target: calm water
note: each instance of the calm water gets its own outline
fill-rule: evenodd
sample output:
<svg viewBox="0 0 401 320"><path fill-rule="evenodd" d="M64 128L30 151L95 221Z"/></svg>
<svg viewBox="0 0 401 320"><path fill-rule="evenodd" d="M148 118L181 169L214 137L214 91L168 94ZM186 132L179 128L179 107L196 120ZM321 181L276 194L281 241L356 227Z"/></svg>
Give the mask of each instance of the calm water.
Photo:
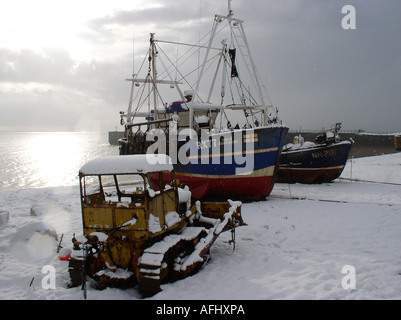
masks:
<svg viewBox="0 0 401 320"><path fill-rule="evenodd" d="M97 132L93 133L59 132L0 132L0 191L42 187L68 186L78 184L78 172L82 165L89 160L102 155L118 155L118 146L113 146L108 143L108 133Z"/></svg>

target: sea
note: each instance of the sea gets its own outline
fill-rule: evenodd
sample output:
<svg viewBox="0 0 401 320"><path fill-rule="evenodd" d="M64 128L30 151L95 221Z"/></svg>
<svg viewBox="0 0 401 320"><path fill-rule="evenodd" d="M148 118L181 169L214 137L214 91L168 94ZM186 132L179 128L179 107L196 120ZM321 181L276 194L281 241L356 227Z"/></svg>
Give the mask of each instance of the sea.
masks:
<svg viewBox="0 0 401 320"><path fill-rule="evenodd" d="M88 161L99 156L110 155L119 155L119 150L118 146L109 144L108 137L108 132L0 132L0 191L6 191L33 188L68 186L79 185L78 175L79 169Z"/></svg>

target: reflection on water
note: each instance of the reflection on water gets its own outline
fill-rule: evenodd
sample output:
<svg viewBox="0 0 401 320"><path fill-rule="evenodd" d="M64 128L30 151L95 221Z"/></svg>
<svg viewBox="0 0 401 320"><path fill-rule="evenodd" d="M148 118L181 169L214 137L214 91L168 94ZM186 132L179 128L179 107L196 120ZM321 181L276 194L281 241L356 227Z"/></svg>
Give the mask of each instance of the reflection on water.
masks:
<svg viewBox="0 0 401 320"><path fill-rule="evenodd" d="M30 133L0 132L0 177L1 179L0 190L7 190L38 187L47 187L73 185L78 184L78 171L83 164L89 160L102 155L118 155L118 146L109 146L107 133L98 133L48 132L44 133L40 132Z"/></svg>

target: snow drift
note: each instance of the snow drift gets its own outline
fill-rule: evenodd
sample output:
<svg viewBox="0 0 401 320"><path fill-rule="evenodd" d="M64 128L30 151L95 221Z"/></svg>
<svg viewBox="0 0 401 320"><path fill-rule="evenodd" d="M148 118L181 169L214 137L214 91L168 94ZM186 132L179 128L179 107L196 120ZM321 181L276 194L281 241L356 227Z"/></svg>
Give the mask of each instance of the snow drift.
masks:
<svg viewBox="0 0 401 320"><path fill-rule="evenodd" d="M194 276L162 286L163 291L151 298L156 300L227 299L233 300L268 299L401 299L401 153L349 160L341 177L334 182L319 185L277 184L268 200L242 204L242 216L247 225L236 229L236 250L232 250L230 233L221 234L211 250L211 260ZM56 251L59 240L63 234L61 245L65 248L70 248L72 235L82 233L82 228L79 198L79 187L67 187L30 189L0 192L0 262L0 299L58 299L71 300L85 299L80 288L66 288L69 277L67 269L68 262L60 260ZM137 288L123 290L110 288L103 290L97 290L88 285L87 299L141 299ZM42 267L46 265L54 266L56 273L56 289L42 288ZM353 266L355 271L355 288L343 288L343 279L349 275L343 272L343 266ZM30 215L32 206L37 215Z"/></svg>

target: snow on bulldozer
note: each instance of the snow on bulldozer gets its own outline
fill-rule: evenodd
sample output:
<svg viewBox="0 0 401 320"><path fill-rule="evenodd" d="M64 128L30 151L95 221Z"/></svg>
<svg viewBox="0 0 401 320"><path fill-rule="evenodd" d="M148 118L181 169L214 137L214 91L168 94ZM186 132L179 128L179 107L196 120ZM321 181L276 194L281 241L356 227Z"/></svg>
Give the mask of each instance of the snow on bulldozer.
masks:
<svg viewBox="0 0 401 320"><path fill-rule="evenodd" d="M86 163L79 171L81 205L82 213L83 235L72 237L73 249L69 260L70 286L84 285L86 276L96 280L96 284L102 287L111 286L131 286L138 285L143 296L152 296L161 290L161 284L175 281L196 273L208 259L210 248L220 234L231 229L235 241L235 228L245 224L241 218L241 201L213 202L192 202L190 190L185 186L180 186L175 177L171 159L165 155L146 155L109 156L97 158Z"/></svg>

